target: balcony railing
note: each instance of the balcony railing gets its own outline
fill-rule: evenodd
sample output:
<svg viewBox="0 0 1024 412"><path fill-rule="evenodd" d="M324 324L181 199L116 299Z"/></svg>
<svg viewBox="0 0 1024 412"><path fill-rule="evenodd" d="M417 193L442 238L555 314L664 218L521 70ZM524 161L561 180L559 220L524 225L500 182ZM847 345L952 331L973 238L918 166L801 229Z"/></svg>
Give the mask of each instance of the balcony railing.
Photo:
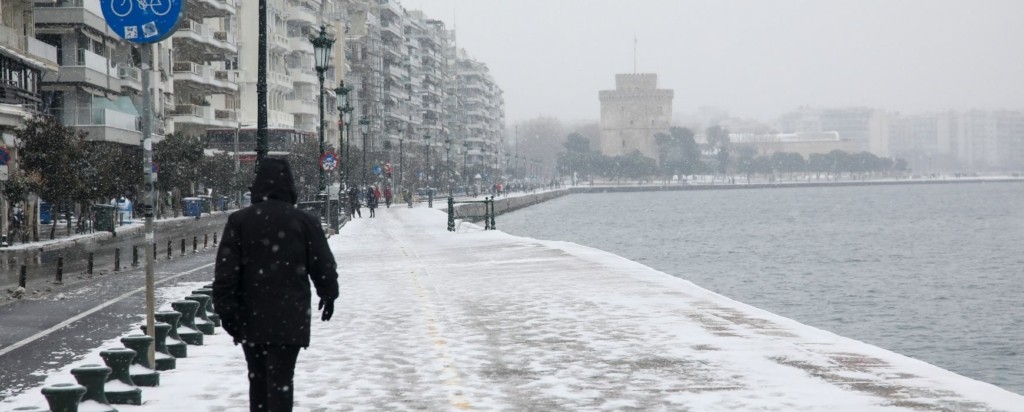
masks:
<svg viewBox="0 0 1024 412"><path fill-rule="evenodd" d="M39 1L34 3L34 6L38 8L83 8L92 13L98 16L103 16L102 8L99 0L55 0L53 1Z"/></svg>
<svg viewBox="0 0 1024 412"><path fill-rule="evenodd" d="M55 110L54 113L66 126L103 126L116 128L133 131L141 131L141 125L139 116L105 108L99 108L86 107L82 108L60 109Z"/></svg>
<svg viewBox="0 0 1024 412"><path fill-rule="evenodd" d="M65 63L65 66L83 66L98 72L106 73L109 69L109 64L107 59L100 55L85 49L77 49L75 53L75 59L71 64Z"/></svg>

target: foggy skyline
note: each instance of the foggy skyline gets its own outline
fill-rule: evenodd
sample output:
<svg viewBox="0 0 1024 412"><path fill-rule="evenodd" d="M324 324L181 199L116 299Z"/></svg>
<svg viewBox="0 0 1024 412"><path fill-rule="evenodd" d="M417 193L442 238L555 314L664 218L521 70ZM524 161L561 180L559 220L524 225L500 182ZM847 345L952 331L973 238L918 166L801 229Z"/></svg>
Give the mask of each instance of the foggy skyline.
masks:
<svg viewBox="0 0 1024 412"><path fill-rule="evenodd" d="M598 90L614 89L614 74L633 72L635 33L638 72L658 74L659 88L675 90L674 113L691 113L703 105L727 109L731 115L767 121L801 106L824 107L865 106L911 114L947 110L992 109L1024 110L1024 50L1017 39L1024 38L1024 29L1017 21L1024 13L1024 2L1008 0L975 2L943 0L935 1L772 1L734 0L707 2L672 0L611 1L607 0L503 1L491 0L403 0L405 9L419 9L457 31L458 47L488 65L498 85L504 90L509 123L544 115L568 121L599 120Z"/></svg>

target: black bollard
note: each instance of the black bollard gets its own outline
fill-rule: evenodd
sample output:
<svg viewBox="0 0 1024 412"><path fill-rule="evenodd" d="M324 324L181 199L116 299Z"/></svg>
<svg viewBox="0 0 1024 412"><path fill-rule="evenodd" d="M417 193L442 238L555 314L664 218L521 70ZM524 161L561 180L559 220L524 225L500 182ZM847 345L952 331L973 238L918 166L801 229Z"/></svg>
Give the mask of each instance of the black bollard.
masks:
<svg viewBox="0 0 1024 412"><path fill-rule="evenodd" d="M208 248L208 246L209 234L204 234L204 249Z"/></svg>
<svg viewBox="0 0 1024 412"><path fill-rule="evenodd" d="M87 274L91 275L93 272L94 255L91 251L88 255L87 262Z"/></svg>
<svg viewBox="0 0 1024 412"><path fill-rule="evenodd" d="M167 247L167 260L170 260L172 257L172 241L168 240Z"/></svg>
<svg viewBox="0 0 1024 412"><path fill-rule="evenodd" d="M77 411L77 406L80 401L87 391L85 387L77 384L65 383L60 383L44 387L41 392L45 397L51 411Z"/></svg>
<svg viewBox="0 0 1024 412"><path fill-rule="evenodd" d="M63 272L63 258L62 256L58 256L57 268L56 272L55 281L56 284L62 284Z"/></svg>
<svg viewBox="0 0 1024 412"><path fill-rule="evenodd" d="M138 246L133 244L132 249L132 266L136 268L139 264L139 259Z"/></svg>
<svg viewBox="0 0 1024 412"><path fill-rule="evenodd" d="M186 254L186 240L183 238L181 241L181 256L185 256Z"/></svg>
<svg viewBox="0 0 1024 412"><path fill-rule="evenodd" d="M20 268L19 277L19 287L24 288L26 287L27 281L27 266L23 264Z"/></svg>
<svg viewBox="0 0 1024 412"><path fill-rule="evenodd" d="M114 259L114 271L117 272L120 270L120 248L115 248Z"/></svg>
<svg viewBox="0 0 1024 412"><path fill-rule="evenodd" d="M155 242L152 245L153 254L152 255L155 261L157 254L157 246Z"/></svg>
<svg viewBox="0 0 1024 412"><path fill-rule="evenodd" d="M197 236L194 236L193 239L193 253L197 253L198 247Z"/></svg>
<svg viewBox="0 0 1024 412"><path fill-rule="evenodd" d="M95 410L107 412L116 412L116 409L109 407L109 403L104 388L106 382L112 371L110 367L100 365L90 364L77 367L70 371L80 385L86 387L87 391L82 400L83 402L90 400L105 406L101 408L95 408Z"/></svg>
<svg viewBox="0 0 1024 412"><path fill-rule="evenodd" d="M218 242L217 241L217 234L216 231L213 235L213 243L215 246Z"/></svg>

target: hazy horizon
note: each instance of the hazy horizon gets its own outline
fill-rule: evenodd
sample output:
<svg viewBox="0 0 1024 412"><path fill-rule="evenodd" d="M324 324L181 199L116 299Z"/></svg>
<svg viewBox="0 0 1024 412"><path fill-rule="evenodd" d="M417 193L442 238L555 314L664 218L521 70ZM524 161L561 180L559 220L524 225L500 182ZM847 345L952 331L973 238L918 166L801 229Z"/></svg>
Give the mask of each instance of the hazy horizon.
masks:
<svg viewBox="0 0 1024 412"><path fill-rule="evenodd" d="M505 93L507 119L510 123L540 116L552 116L568 122L591 121L599 119L598 90L614 89L614 74L634 72L634 34L637 72L658 74L660 88L675 90L674 113L689 114L704 106L722 108L734 116L766 121L802 106L823 107L866 106L907 113L979 109L1024 110L1024 50L1015 39L1024 38L1024 27L1016 20L1024 14L1024 2L1007 0L976 2L936 0L822 2L805 0L772 1L734 0L707 2L676 0L613 1L609 0L523 0L512 2L493 0L401 0L407 10L419 9L457 30L458 46L489 66L496 81Z"/></svg>

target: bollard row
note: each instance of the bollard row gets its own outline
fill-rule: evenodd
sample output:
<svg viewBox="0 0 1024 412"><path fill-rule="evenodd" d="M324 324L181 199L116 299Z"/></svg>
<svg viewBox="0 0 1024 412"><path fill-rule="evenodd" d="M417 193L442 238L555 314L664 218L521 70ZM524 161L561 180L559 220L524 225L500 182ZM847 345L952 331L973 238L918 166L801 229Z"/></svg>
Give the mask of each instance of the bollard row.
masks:
<svg viewBox="0 0 1024 412"><path fill-rule="evenodd" d="M155 312L155 339L146 334L148 330L146 325L139 326L144 334L123 336L120 341L124 348L108 348L101 351L100 355L105 365L89 364L79 366L70 370L78 384L65 383L46 386L41 391L47 402L50 411L77 411L80 403L88 402L92 404L89 410L117 412L111 405L142 405L142 387L154 387L160 385L160 371L176 369L178 358L188 357L188 345L203 345L203 336L215 334L215 327L220 325L220 318L213 312L212 299L212 284L207 284L181 299L171 302L172 310ZM150 364L148 352L152 346L155 352L155 364ZM47 410L34 406L16 409L26 411L42 411Z"/></svg>

